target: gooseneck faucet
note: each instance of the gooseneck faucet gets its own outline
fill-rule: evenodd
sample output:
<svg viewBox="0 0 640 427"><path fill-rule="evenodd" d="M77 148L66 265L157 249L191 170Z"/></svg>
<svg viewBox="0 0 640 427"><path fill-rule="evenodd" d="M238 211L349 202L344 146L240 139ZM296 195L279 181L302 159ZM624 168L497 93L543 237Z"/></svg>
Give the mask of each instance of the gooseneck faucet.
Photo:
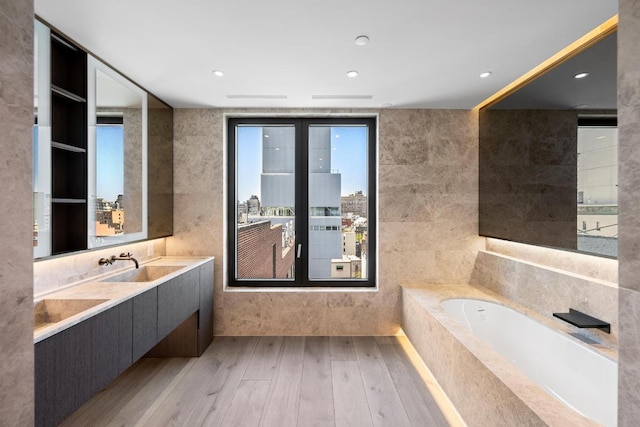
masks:
<svg viewBox="0 0 640 427"><path fill-rule="evenodd" d="M122 253L118 256L113 255L109 258L102 258L98 261L99 265L109 265L113 264L116 260L130 260L134 262L135 264L135 269L139 268L139 264L137 260L133 257L131 253Z"/></svg>
<svg viewBox="0 0 640 427"><path fill-rule="evenodd" d="M131 253L121 253L119 257L117 257L114 255L110 257L111 261L113 262L117 260L130 260L134 262L136 268L139 268L139 264L137 260L133 257Z"/></svg>

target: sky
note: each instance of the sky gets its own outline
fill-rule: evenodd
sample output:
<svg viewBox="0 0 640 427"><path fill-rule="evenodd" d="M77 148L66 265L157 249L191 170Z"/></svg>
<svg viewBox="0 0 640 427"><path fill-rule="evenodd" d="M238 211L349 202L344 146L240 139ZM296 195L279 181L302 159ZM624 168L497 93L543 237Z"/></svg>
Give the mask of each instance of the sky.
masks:
<svg viewBox="0 0 640 427"><path fill-rule="evenodd" d="M96 131L96 197L102 198L106 201L115 201L120 194L124 194L124 157L123 137L124 127L116 125L112 126L106 125L98 125Z"/></svg>
<svg viewBox="0 0 640 427"><path fill-rule="evenodd" d="M360 191L367 195L366 180L367 148L367 128L363 126L340 126L331 128L331 170L338 170L341 175L341 195L345 196ZM262 170L262 128L257 126L240 126L238 130L237 171L237 186L238 200L244 202L253 194L260 196L260 174Z"/></svg>

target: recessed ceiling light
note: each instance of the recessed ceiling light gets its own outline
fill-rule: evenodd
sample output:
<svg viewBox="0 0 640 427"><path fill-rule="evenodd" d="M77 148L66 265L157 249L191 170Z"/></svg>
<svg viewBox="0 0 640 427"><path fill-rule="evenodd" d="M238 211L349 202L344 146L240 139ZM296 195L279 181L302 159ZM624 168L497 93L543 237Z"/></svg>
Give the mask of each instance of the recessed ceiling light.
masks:
<svg viewBox="0 0 640 427"><path fill-rule="evenodd" d="M358 76L359 75L358 71L352 70L353 71L348 71L346 75L350 78L354 78Z"/></svg>
<svg viewBox="0 0 640 427"><path fill-rule="evenodd" d="M388 108L392 106L392 104L390 103L385 103L380 106L383 108Z"/></svg>
<svg viewBox="0 0 640 427"><path fill-rule="evenodd" d="M485 78L489 77L492 73L491 71L486 71L480 74L480 78Z"/></svg>
<svg viewBox="0 0 640 427"><path fill-rule="evenodd" d="M581 79L586 77L590 74L587 72L582 72L577 74L573 77L576 79Z"/></svg>
<svg viewBox="0 0 640 427"><path fill-rule="evenodd" d="M369 42L369 38L368 37L364 35L361 35L355 38L355 44L359 46L363 46L367 44Z"/></svg>
<svg viewBox="0 0 640 427"><path fill-rule="evenodd" d="M220 77L224 76L224 72L223 72L219 70L214 70L213 73L216 77Z"/></svg>

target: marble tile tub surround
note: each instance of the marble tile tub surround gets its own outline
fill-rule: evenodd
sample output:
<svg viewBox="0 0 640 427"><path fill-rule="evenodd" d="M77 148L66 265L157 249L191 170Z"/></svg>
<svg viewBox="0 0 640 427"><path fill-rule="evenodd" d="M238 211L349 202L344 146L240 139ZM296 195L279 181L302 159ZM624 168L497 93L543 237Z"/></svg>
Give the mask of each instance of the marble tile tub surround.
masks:
<svg viewBox="0 0 640 427"><path fill-rule="evenodd" d="M523 312L544 324L549 324L548 320L520 305L512 302L489 290L467 285L436 285L417 288L403 287L403 330L458 411L470 427L499 426L593 426L598 425L573 411L556 399L552 397L483 342L474 336L450 314L445 312L439 305L442 300L454 297L470 297L501 303Z"/></svg>
<svg viewBox="0 0 640 427"><path fill-rule="evenodd" d="M17 0L3 0L0 4L0 26L2 35L0 40L0 121L2 128L0 135L0 148L2 159L0 166L1 193L4 205L0 222L0 234L2 242L0 270L0 287L2 294L0 301L0 376L2 384L0 388L0 424L14 426L33 426L34 378L34 353L32 339L33 318L32 299L33 293L32 280L33 274L32 249L32 202L33 66L33 2Z"/></svg>
<svg viewBox="0 0 640 427"><path fill-rule="evenodd" d="M75 283L89 278L130 267L133 263L129 261L116 261L113 265L102 266L98 265L99 258L107 258L113 255L119 255L124 252L128 252L141 263L151 259L166 255L166 238L159 239L96 250L43 260L33 263L33 290L36 298L61 289Z"/></svg>
<svg viewBox="0 0 640 427"><path fill-rule="evenodd" d="M174 236L167 240L167 255L215 255L215 335L393 335L399 328L401 316L401 283L469 283L477 251L484 248L484 238L478 237L477 223L478 159L477 113L463 110L345 110L175 109L174 114L174 179L175 199ZM225 292L223 288L224 248L225 141L224 136L225 115L307 115L311 116L346 115L378 115L379 175L379 284L377 292L351 292L338 290L314 292Z"/></svg>
<svg viewBox="0 0 640 427"><path fill-rule="evenodd" d="M637 142L640 138L640 49L640 0L619 0L618 56L618 114L619 136L619 203L620 207L619 226L619 253L620 271L619 284L620 336L619 349L620 357L618 403L619 410L618 427L637 426L640 418L640 322L640 146Z"/></svg>
<svg viewBox="0 0 640 427"><path fill-rule="evenodd" d="M489 251L529 261L538 264L554 268L613 283L618 283L618 260L609 258L600 257L582 253L572 252L564 250L526 244L499 239L491 238L486 238L486 249Z"/></svg>
<svg viewBox="0 0 640 427"><path fill-rule="evenodd" d="M574 332L607 346L616 348L618 343L618 289L617 284L538 264L533 262L488 251L480 251L476 260L476 273L471 283L487 288L507 298L534 310L558 324L567 324L552 316L553 312L568 312L570 307L612 324L610 334L594 329L582 329L570 326Z"/></svg>

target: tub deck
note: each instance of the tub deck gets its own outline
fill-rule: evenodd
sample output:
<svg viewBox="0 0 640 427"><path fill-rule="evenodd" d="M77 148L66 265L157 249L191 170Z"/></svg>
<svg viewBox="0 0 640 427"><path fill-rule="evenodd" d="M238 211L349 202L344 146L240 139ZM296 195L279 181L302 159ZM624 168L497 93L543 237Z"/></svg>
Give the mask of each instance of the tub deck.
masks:
<svg viewBox="0 0 640 427"><path fill-rule="evenodd" d="M467 285L432 285L416 287L403 286L403 329L418 352L469 426L497 426L501 425L536 426L597 426L595 422L582 416L548 394L519 370L473 334L440 306L441 301L452 298L473 298L499 303L521 312L543 324L568 333L573 331L553 318L547 318L488 289ZM612 359L616 359L616 353L604 346L592 346Z"/></svg>

